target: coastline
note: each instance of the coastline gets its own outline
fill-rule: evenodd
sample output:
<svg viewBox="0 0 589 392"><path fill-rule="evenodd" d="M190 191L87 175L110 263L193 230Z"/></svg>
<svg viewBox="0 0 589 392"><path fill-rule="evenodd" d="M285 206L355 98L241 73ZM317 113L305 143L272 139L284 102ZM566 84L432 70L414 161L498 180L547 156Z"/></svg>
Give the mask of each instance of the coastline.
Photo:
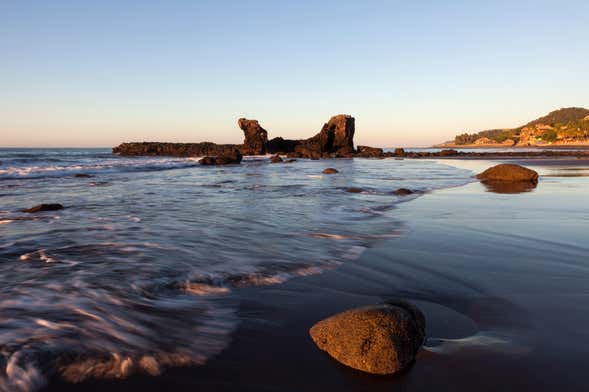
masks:
<svg viewBox="0 0 589 392"><path fill-rule="evenodd" d="M443 149L447 148L462 149L494 149L498 148L510 150L527 149L536 149L540 150L551 149L575 149L584 150L589 149L589 144L557 144L535 145L523 146L525 145L517 145L513 146L501 144L488 144L484 145L478 144L469 144L465 145L453 144L445 144L435 145L429 148L436 149Z"/></svg>
<svg viewBox="0 0 589 392"><path fill-rule="evenodd" d="M170 369L157 377L137 375L125 380L104 380L70 385L55 380L47 390L126 390L137 387L147 391L167 389L184 390L322 390L340 388L346 390L434 389L453 390L583 390L583 356L587 351L589 315L582 311L589 297L585 282L589 275L589 266L583 258L589 249L582 245L589 220L582 196L589 187L587 177L551 177L552 167L539 167L543 177L536 191L514 195L490 193L479 183L435 191L398 206L394 217L406 225L401 238L386 240L367 250L359 259L318 275L296 278L279 285L238 289L220 301L239 301L240 324L229 347L200 367ZM391 377L376 377L359 373L337 363L316 348L308 336L308 329L314 322L339 311L357 306L379 303L389 297L402 297L413 301L426 313L429 342L408 372ZM460 160L456 164L477 170L494 162ZM575 169L586 168L586 163L580 160ZM439 339L462 339L444 342ZM525 161L529 167L536 162Z"/></svg>

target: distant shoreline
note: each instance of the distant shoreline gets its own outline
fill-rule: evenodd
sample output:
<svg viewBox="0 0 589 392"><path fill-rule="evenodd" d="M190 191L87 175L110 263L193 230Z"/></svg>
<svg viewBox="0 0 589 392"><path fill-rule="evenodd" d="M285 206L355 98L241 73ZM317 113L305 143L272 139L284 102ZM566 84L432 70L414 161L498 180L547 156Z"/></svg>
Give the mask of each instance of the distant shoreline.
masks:
<svg viewBox="0 0 589 392"><path fill-rule="evenodd" d="M444 144L442 145L435 145L428 148L437 149L444 149L448 148L461 149L493 149L497 148L518 150L521 149L536 149L540 150L551 149L573 149L584 150L589 149L589 144L569 144L547 145L542 145L524 146L518 145L512 146L508 146L501 144L491 144L485 145L475 144L477 145L470 144L466 145L450 144Z"/></svg>

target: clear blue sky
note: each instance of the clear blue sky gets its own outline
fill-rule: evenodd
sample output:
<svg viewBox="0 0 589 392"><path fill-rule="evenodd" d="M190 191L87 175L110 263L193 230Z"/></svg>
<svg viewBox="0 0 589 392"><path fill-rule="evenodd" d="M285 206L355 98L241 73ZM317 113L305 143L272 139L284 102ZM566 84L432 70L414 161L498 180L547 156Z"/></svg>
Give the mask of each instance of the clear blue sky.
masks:
<svg viewBox="0 0 589 392"><path fill-rule="evenodd" d="M357 143L381 146L423 146L446 140L461 131L517 126L559 107L589 105L589 0L578 1L169 1L63 1L0 0L0 146L112 146L121 142L139 140L240 142L243 137L235 122L241 116L259 119L271 136L304 137L313 135L332 114L347 113L356 116Z"/></svg>

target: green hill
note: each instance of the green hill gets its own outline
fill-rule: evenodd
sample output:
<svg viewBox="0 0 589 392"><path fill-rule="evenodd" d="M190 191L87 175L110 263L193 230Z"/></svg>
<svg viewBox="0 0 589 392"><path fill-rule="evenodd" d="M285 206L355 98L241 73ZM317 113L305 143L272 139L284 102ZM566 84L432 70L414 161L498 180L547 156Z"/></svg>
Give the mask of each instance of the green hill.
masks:
<svg viewBox="0 0 589 392"><path fill-rule="evenodd" d="M523 126L517 128L507 129L497 129L489 130L473 133L464 133L456 136L454 140L454 145L466 145L475 144L482 145L495 143L500 144L508 141L507 144L524 145L561 144L582 142L587 140L589 143L589 110L584 108L576 107L570 107L553 111L546 115L530 122ZM514 143L509 143L510 139Z"/></svg>

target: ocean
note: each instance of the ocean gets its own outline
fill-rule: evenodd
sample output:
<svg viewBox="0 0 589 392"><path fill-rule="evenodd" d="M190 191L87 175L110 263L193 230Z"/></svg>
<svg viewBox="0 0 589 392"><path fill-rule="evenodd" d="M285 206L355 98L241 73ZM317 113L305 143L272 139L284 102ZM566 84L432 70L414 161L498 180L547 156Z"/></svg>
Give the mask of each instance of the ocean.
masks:
<svg viewBox="0 0 589 392"><path fill-rule="evenodd" d="M57 375L74 383L93 378L121 378L138 373L156 375L170 367L202 364L227 346L240 319L232 293L236 289L280 284L296 277L318 274L355 260L367 249L402 234L404 224L395 218L396 207L432 190L458 186L472 181L470 171L431 161L347 159L270 164L267 157L247 157L240 166L202 167L196 158L141 157L131 158L112 155L108 149L1 149L0 154L0 364L0 389L36 389L46 384L48 378ZM21 210L42 203L61 203L65 210L27 214ZM413 196L397 196L393 192L400 187L417 191ZM335 167L340 174L330 176L321 174L325 167ZM351 187L362 188L362 193L346 192Z"/></svg>

